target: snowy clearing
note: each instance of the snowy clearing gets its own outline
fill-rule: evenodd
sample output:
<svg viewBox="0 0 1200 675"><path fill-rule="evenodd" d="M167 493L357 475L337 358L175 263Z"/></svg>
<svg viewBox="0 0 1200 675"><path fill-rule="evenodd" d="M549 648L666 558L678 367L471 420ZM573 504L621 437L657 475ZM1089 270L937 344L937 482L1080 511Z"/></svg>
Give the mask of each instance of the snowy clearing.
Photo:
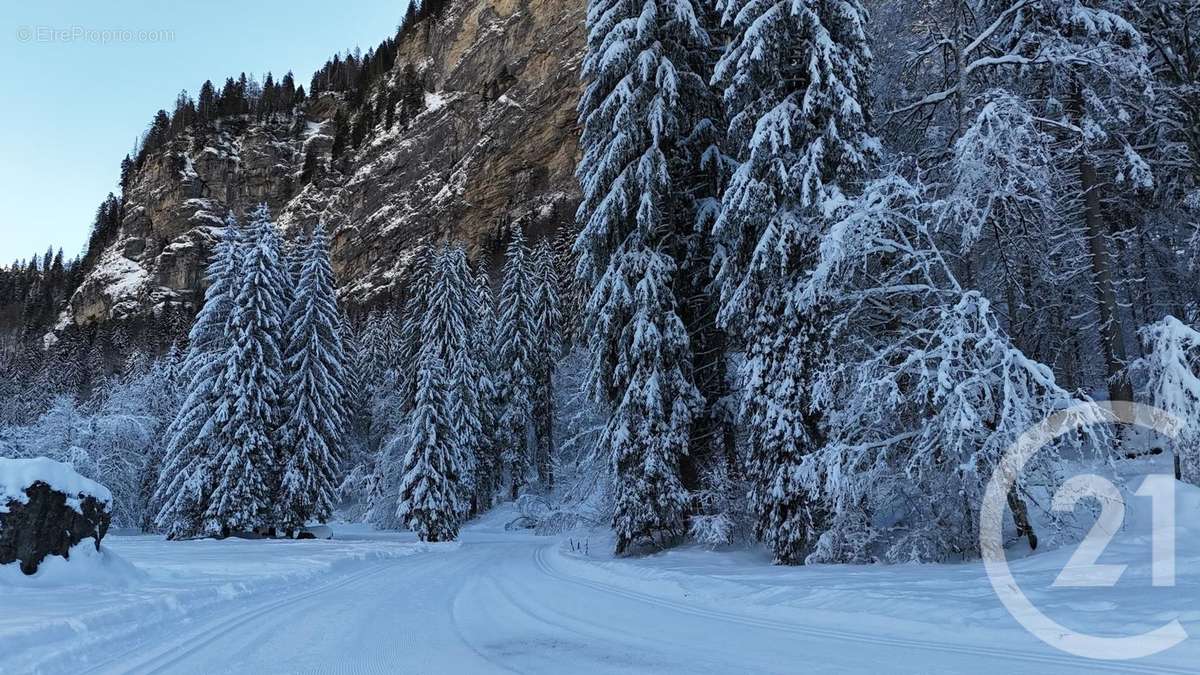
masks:
<svg viewBox="0 0 1200 675"><path fill-rule="evenodd" d="M529 672L533 673L870 671L1011 673L1015 667L1041 673L1126 672L1190 672L1200 651L1190 642L1150 659L1133 662L1085 661L1053 650L1023 631L995 599L980 563L946 565L769 567L767 554L755 551L713 552L691 546L640 559L612 559L609 533L574 532L559 539L503 530L515 512L506 505L464 529L460 544L416 544L411 534L374 532L361 525L336 524L334 541L217 541L169 542L150 536L113 536L106 540L107 560L84 559L48 566L34 578L0 575L0 642L8 648L0 672L181 672ZM1147 590L1148 560L1138 560L1144 537L1117 538L1107 555L1131 565L1122 583L1112 590L1047 588L1072 552L1066 549L1013 562L1014 572L1039 605L1051 613L1069 614L1073 628L1121 635L1178 615L1185 624L1200 623L1200 614L1181 602L1200 582L1200 545L1184 543L1179 553L1179 588ZM1200 497L1191 489L1180 501L1180 514L1200 508ZM64 571L83 564L92 581ZM590 555L570 550L584 540Z"/></svg>

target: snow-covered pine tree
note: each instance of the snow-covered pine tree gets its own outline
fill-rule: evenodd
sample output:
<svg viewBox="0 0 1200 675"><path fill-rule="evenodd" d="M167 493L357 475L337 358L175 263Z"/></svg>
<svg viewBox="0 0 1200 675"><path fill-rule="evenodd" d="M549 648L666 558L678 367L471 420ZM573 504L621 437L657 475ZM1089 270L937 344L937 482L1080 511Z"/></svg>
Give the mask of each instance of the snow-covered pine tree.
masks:
<svg viewBox="0 0 1200 675"><path fill-rule="evenodd" d="M682 473L685 486L692 490L713 490L708 478L729 477L734 485L742 474L735 440L736 412L730 393L728 337L718 324L719 290L714 282L714 259L717 243L712 231L721 211L720 198L736 163L725 151L727 126L720 93L711 86L707 96L692 103L695 127L679 146L681 163L686 167L687 189L675 191L671 208L678 216L678 229L683 233L691 226L680 268L676 293L680 300L680 315L688 331L692 357L691 376L704 402L694 415L688 455ZM709 26L714 45L698 67L710 81L716 63L722 54L725 40L716 3L701 3L702 19ZM708 506L722 504L741 509L730 499L723 502L708 500ZM703 510L710 510L697 499L695 503Z"/></svg>
<svg viewBox="0 0 1200 675"><path fill-rule="evenodd" d="M308 259L309 249L309 242L302 232L286 247L287 253L286 259L289 273L293 288L298 287L306 263ZM289 307L291 303L289 298Z"/></svg>
<svg viewBox="0 0 1200 675"><path fill-rule="evenodd" d="M535 247L533 264L536 281L536 297L534 308L537 336L535 343L538 347L535 364L534 378L534 418L537 455L536 463L539 481L546 490L553 490L554 482L553 464L555 453L553 430L554 415L553 376L562 349L562 319L559 281L555 264L555 256L548 240L544 239Z"/></svg>
<svg viewBox="0 0 1200 675"><path fill-rule="evenodd" d="M476 305L474 283L463 246L446 244L436 258L428 296L428 304L421 331L423 350L432 350L442 364L446 380L443 384L454 440L454 451L457 455L460 502L464 516L469 515L471 500L476 488L473 482L474 460L484 443L484 430L481 425L479 393L477 388L478 368L474 358L476 353L472 340L474 333L472 310Z"/></svg>
<svg viewBox="0 0 1200 675"><path fill-rule="evenodd" d="M474 293L464 252L461 248L447 246L440 251L432 264L427 299L427 309L421 328L421 344L415 405L408 417L407 448L403 462L397 516L424 541L448 541L456 538L461 519L469 514L473 489L471 475L474 451L482 441L473 378L470 311L475 304Z"/></svg>
<svg viewBox="0 0 1200 675"><path fill-rule="evenodd" d="M345 359L344 407L347 417L344 439L346 450L342 465L342 481L338 487L338 492L342 499L353 502L357 511L350 517L361 517L366 507L373 487L371 479L375 472L374 461L375 454L370 442L372 422L372 405L373 385L368 383L365 373L369 372L369 355L364 345L364 331L358 330L348 317L342 314L340 331Z"/></svg>
<svg viewBox="0 0 1200 675"><path fill-rule="evenodd" d="M777 564L799 564L821 526L822 497L797 480L804 457L822 446L823 424L810 396L814 382L829 355L828 318L819 306L800 307L795 300L831 214L853 195L881 150L869 130L867 89L871 56L866 33L867 13L860 0L846 0L837 3L732 0L724 6L725 23L734 31L731 44L717 66L713 81L724 88L731 152L740 163L730 180L715 227L722 324L731 330L744 348L742 418L750 451L751 505L757 519L756 533L773 551Z"/></svg>
<svg viewBox="0 0 1200 675"><path fill-rule="evenodd" d="M571 352L577 341L585 298L583 286L576 277L575 272L578 262L578 257L574 250L574 243L577 238L578 230L576 223L566 223L561 226L552 239L551 246L554 256L555 272L560 282L560 311L562 315L562 348L565 354Z"/></svg>
<svg viewBox="0 0 1200 675"><path fill-rule="evenodd" d="M245 245L240 225L231 215L206 272L208 284L204 303L189 334L189 343L181 374L182 404L164 435L166 443L153 501L161 505L155 517L155 525L171 539L197 536L204 532L203 516L216 479L212 458L219 444L219 437L228 418L218 415L219 384L223 374L223 356L232 345L231 322L235 300L240 290Z"/></svg>
<svg viewBox="0 0 1200 675"><path fill-rule="evenodd" d="M281 412L287 416L279 433L283 455L280 489L276 502L279 523L290 534L313 519L323 523L332 515L347 428L345 355L340 328L341 322L330 259L329 240L323 225L318 224L307 244L303 265L286 320L286 370L285 407Z"/></svg>
<svg viewBox="0 0 1200 675"><path fill-rule="evenodd" d="M363 345L363 334L354 325L344 311L339 318L339 333L343 348L344 358L344 402L343 407L347 415L347 432L365 439L369 425L369 407L364 403L368 395L368 386L365 374L368 370L368 354Z"/></svg>
<svg viewBox="0 0 1200 675"><path fill-rule="evenodd" d="M499 298L500 312L496 331L498 384L501 398L500 425L504 433L504 460L509 475L511 498L515 500L526 483L533 465L532 448L534 378L538 346L536 342L537 328L535 312L536 284L531 258L522 227L518 224L513 226L511 239L507 247L503 282Z"/></svg>
<svg viewBox="0 0 1200 675"><path fill-rule="evenodd" d="M423 541L450 541L456 538L465 506L461 499L462 466L450 414L449 392L444 387L448 380L446 368L432 349L420 352L416 404L410 416L411 426L405 454L402 462L397 517Z"/></svg>
<svg viewBox="0 0 1200 675"><path fill-rule="evenodd" d="M198 367L196 360L207 361L215 354L223 353L229 343L228 322L241 281L241 259L248 232L232 213L228 216L206 272L207 288L205 294L205 304L197 316L188 334L188 346L183 367L186 378Z"/></svg>
<svg viewBox="0 0 1200 675"><path fill-rule="evenodd" d="M398 374L398 390L402 403L402 412L410 411L415 402L419 356L423 342L421 330L427 308L427 295L438 251L428 240L422 240L415 249L408 269L405 275L405 294L402 313L399 319L396 338L397 348L393 362Z"/></svg>
<svg viewBox="0 0 1200 675"><path fill-rule="evenodd" d="M481 264L476 271L473 281L474 301L471 312L474 318L473 327L472 347L477 374L478 415L482 436L474 461L475 512L483 512L491 507L503 481L501 457L504 435L499 425L501 406L497 384L499 377L496 366L495 341L497 320L490 282L486 266Z"/></svg>
<svg viewBox="0 0 1200 675"><path fill-rule="evenodd" d="M401 348L401 330L402 320L391 307L371 310L362 328L361 341L364 353L361 370L364 385L372 389L382 380L387 372L395 368Z"/></svg>
<svg viewBox="0 0 1200 675"><path fill-rule="evenodd" d="M581 229L575 248L580 257L577 276L589 295L584 311L583 333L589 336L591 356L589 388L593 397L612 411L602 443L611 450L616 506L617 551L622 554L641 542L665 543L683 534L688 497L680 476L695 411L702 401L691 378L691 350L676 294L677 273L695 223L693 205L686 202L693 181L683 148L705 114L705 103L712 98L707 71L711 43L704 20L706 9L691 0L672 0L642 4L621 0L592 0L589 4L587 48L582 70L587 85L579 105L583 155L577 171L584 195L576 217Z"/></svg>
<svg viewBox="0 0 1200 675"><path fill-rule="evenodd" d="M221 371L214 385L218 392L216 418L224 421L209 461L214 480L203 517L204 531L226 535L231 531L270 526L273 515L273 502L279 486L280 448L277 432L280 422L284 375L282 349L285 308L283 301L290 293L290 279L284 259L281 239L265 204L259 206L251 215L250 236L241 264L241 279L229 323L231 344L221 360Z"/></svg>

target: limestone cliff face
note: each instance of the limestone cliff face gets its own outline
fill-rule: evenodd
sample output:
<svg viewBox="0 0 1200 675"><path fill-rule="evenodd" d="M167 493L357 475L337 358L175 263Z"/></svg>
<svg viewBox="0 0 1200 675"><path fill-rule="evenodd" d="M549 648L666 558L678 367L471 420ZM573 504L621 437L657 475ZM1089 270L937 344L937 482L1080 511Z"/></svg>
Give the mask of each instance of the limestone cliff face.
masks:
<svg viewBox="0 0 1200 675"><path fill-rule="evenodd" d="M385 78L397 85L403 64L414 64L426 87L424 110L407 125L377 126L360 146L334 165L329 162L335 114L344 103L333 93L312 98L291 114L268 120L224 118L209 133L181 135L145 162L125 192L125 216L116 240L99 256L63 315L62 323L90 324L144 315L174 303L194 308L202 295L204 266L229 211L240 215L259 202L266 202L289 236L323 221L333 234L334 267L346 302L361 305L390 290L402 276L408 253L423 235L464 241L475 256L495 252L509 224L520 221L531 230L547 232L571 220L579 195L574 176L578 139L575 108L580 91L579 66L584 44L584 3L579 0L454 0L440 16L421 21L398 44L397 66ZM308 149L315 148L326 166L311 183L301 184L301 170Z"/></svg>

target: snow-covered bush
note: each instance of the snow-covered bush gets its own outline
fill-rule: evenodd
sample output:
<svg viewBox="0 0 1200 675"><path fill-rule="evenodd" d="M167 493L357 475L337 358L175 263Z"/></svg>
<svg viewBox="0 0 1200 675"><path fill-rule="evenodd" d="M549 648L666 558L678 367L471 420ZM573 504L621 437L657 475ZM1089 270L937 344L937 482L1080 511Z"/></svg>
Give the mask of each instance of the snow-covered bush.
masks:
<svg viewBox="0 0 1200 675"><path fill-rule="evenodd" d="M734 474L728 462L722 458L709 466L702 477L702 487L693 493L693 499L699 511L689 518L689 538L710 548L748 543L753 537L753 520L746 497L748 493L748 487L744 479Z"/></svg>
<svg viewBox="0 0 1200 675"><path fill-rule="evenodd" d="M1139 332L1145 348L1145 356L1131 364L1131 370L1142 377L1142 392L1151 405L1171 415L1181 423L1173 440L1181 478L1191 484L1200 484L1200 333L1173 316L1168 315L1156 323L1143 327Z"/></svg>

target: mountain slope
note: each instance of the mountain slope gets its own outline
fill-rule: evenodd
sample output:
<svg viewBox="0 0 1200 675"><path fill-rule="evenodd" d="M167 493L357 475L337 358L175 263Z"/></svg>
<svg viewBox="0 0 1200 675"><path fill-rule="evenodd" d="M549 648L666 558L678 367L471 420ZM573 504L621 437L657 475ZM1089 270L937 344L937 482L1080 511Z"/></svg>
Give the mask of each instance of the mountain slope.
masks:
<svg viewBox="0 0 1200 675"><path fill-rule="evenodd" d="M346 302L360 306L389 296L403 273L407 254L422 235L464 240L476 256L494 251L507 226L518 220L533 230L548 231L570 221L578 197L573 172L577 154L576 103L580 87L577 68L583 47L583 2L564 0L454 0L442 11L408 28L397 46L396 64L366 96L376 103L400 82L403 66L411 64L424 82L424 108L407 126L376 124L356 151L349 148L336 163L330 159L336 114L349 108L343 94L325 93L311 97L292 112L258 120L249 115L221 118L209 129L181 134L151 156L131 178L124 196L124 215L118 233L86 270L58 325L87 325L148 315L170 305L193 309L202 295L204 265L228 212L239 215L264 200L291 237L323 220L333 233L334 266ZM312 148L323 166L311 183L302 181L303 160Z"/></svg>

